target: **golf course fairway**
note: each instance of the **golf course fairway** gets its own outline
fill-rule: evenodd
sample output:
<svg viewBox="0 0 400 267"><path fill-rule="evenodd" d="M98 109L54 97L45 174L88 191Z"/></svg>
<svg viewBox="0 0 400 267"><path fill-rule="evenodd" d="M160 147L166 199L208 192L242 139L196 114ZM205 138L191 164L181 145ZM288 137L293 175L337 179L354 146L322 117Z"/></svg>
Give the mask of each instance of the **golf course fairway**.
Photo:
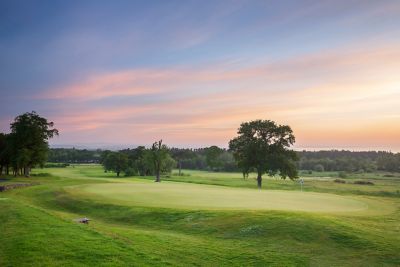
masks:
<svg viewBox="0 0 400 267"><path fill-rule="evenodd" d="M101 197L102 201L123 203L136 206L187 209L207 209L216 210L221 209L240 210L244 209L255 210L277 210L296 211L337 213L346 212L358 212L367 210L369 206L365 201L345 196L323 193L276 190L258 190L242 188L232 188L219 186L169 182L156 183L145 181L140 181L136 182L110 183L91 184L67 189L70 193L83 193L90 196Z"/></svg>

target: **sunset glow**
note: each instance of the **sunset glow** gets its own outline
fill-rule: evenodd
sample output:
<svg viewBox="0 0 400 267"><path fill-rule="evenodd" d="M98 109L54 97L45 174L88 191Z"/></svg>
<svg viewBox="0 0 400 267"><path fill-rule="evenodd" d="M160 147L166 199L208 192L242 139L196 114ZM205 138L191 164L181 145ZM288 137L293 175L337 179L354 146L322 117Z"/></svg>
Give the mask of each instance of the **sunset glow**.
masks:
<svg viewBox="0 0 400 267"><path fill-rule="evenodd" d="M94 147L119 144L132 145L149 144L162 137L169 146L202 147L212 145L227 146L241 122L257 119L268 119L291 126L296 134L296 149L400 150L400 3L396 1L329 1L325 2L293 1L292 5L284 6L275 2L220 1L216 3L165 1L136 4L120 1L115 5L89 3L65 6L51 2L46 9L37 8L30 0L23 9L16 4L0 4L1 11L7 9L7 14L0 14L0 86L2 94L0 109L0 130L6 133L12 119L18 114L33 110L53 121L60 132L60 136L51 141L53 145L83 144Z"/></svg>

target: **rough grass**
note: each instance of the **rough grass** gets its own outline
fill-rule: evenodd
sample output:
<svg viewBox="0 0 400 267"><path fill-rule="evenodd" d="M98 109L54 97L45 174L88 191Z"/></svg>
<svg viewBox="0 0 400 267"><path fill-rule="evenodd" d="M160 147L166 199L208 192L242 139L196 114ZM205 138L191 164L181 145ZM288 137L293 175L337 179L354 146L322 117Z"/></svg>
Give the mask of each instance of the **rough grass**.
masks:
<svg viewBox="0 0 400 267"><path fill-rule="evenodd" d="M163 186L168 183L154 184L142 179L114 179L110 173L105 173L97 166L77 166L73 168L49 170L55 177L33 177L41 184L33 187L17 189L0 194L0 266L189 266L400 266L399 197L372 196L363 193L352 196L352 190L342 189L333 180L324 185L333 193L370 200L379 208L386 209L389 205L392 211L379 215L328 214L303 212L252 210L205 210L140 206L120 200L109 201L105 196L76 190L71 192L71 186L90 187L102 183L109 186L115 185L116 181L133 186L140 183L157 186ZM222 174L198 173L204 177L199 182L216 177L231 187L239 187L240 180L245 188L247 182ZM308 191L321 191L321 181L317 178L310 179ZM270 188L276 188L293 182L269 179L265 185ZM88 215L93 220L90 225L77 224L72 219ZM255 194L275 192L270 190L253 190ZM391 181L393 190L400 189L396 181ZM359 190L374 190L370 187L361 185ZM293 189L289 187L284 190L299 190L295 183ZM31 179L19 178L18 183ZM196 174L189 177L195 183ZM385 186L377 184L382 190L387 190ZM256 197L249 195L250 199L257 201ZM227 187L217 186L218 191Z"/></svg>

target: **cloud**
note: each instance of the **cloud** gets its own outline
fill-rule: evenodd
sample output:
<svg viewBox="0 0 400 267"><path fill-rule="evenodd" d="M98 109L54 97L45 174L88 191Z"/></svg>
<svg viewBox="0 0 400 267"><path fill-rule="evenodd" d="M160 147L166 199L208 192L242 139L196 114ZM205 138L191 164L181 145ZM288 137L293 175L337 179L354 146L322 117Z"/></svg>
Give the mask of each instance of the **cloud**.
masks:
<svg viewBox="0 0 400 267"><path fill-rule="evenodd" d="M87 136L93 133L102 141L124 140L135 139L135 143L149 143L156 138L162 137L176 144L180 141L211 144L212 140L219 144L226 143L235 133L237 128L242 121L257 119L273 119L279 123L291 125L297 134L300 146L311 145L315 141L320 144L345 144L345 140L357 144L364 144L369 139L371 143L385 144L371 125L384 121L384 127L388 128L386 137L393 142L400 131L391 125L399 122L400 113L397 107L400 94L400 80L397 73L400 68L400 52L397 46L376 46L372 49L352 47L337 51L327 51L289 59L244 67L240 65L223 63L186 68L180 67L168 69L137 69L118 72L92 75L81 82L59 87L40 96L49 101L59 101L66 107L76 105L76 109L67 108L58 110L55 120L65 135L78 131ZM141 96L147 96L146 101L136 101L129 103L129 98L134 99ZM122 97L128 100L123 104L115 97ZM112 128L124 129L110 134Z"/></svg>

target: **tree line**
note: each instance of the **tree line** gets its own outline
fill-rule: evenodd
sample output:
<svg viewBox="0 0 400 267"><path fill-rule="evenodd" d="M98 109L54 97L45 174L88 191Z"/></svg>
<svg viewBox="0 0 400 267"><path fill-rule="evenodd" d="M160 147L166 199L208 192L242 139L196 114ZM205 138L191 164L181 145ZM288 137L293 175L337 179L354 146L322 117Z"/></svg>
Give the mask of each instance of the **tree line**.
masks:
<svg viewBox="0 0 400 267"><path fill-rule="evenodd" d="M400 153L395 154L395 153L380 151L371 151L357 152L341 150L342 151L334 150L329 151L317 151L313 152L307 151L298 152L300 156L300 160L298 163L298 168L302 170L327 171L359 172L372 172L377 171L400 172Z"/></svg>
<svg viewBox="0 0 400 267"><path fill-rule="evenodd" d="M400 172L400 153L395 153L380 151L370 151L358 152L343 150L329 150L325 151L297 151L298 159L297 168L301 170L314 171L362 172L386 171L389 172ZM236 162L232 152L227 149L216 146L202 148L169 148L170 157L175 160L176 164L174 168L212 171L223 172L237 172L241 171ZM108 153L108 150L94 150L67 148L50 148L48 161L58 163L101 163L102 153ZM133 151L141 151L146 148L142 146L132 149L125 149L120 151L126 153L137 153ZM138 168L134 173L141 175L143 172L143 167L139 173Z"/></svg>
<svg viewBox="0 0 400 267"><path fill-rule="evenodd" d="M116 151L105 150L101 155L99 163L103 165L105 171L112 171L116 173L117 177L119 177L122 171L127 176L156 176L156 181L160 181L161 175L166 175L171 173L172 169L176 167L177 163L172 157L167 146L161 140L154 143L150 148L145 148L143 145L133 149L126 149L115 152Z"/></svg>

